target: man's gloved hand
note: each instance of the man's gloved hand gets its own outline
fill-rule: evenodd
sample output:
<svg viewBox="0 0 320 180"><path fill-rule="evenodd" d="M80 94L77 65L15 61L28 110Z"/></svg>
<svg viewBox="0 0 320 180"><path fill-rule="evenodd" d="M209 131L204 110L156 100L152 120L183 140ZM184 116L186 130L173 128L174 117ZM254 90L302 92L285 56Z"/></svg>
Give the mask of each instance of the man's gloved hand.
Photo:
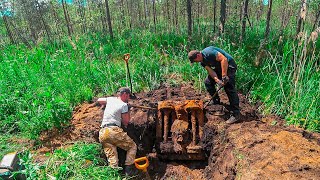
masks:
<svg viewBox="0 0 320 180"><path fill-rule="evenodd" d="M219 88L223 86L224 86L224 85L223 81L219 80L217 80L219 81L215 83L217 83Z"/></svg>
<svg viewBox="0 0 320 180"><path fill-rule="evenodd" d="M223 76L222 79L222 81L224 85L228 83L229 81L229 77L227 76Z"/></svg>

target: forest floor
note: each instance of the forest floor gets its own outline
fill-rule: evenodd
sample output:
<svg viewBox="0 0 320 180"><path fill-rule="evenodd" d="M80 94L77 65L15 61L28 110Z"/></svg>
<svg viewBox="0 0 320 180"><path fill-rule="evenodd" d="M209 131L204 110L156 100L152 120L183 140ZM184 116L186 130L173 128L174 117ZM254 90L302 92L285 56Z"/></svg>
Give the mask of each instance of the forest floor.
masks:
<svg viewBox="0 0 320 180"><path fill-rule="evenodd" d="M241 118L240 122L228 126L225 122L229 115L228 111L220 105L209 105L205 113L205 118L206 122L205 127L204 136L202 140L208 153L205 161L169 161L161 160L156 157L153 149L155 141L155 123L157 116L156 110L152 110L132 108L131 113L131 122L126 130L129 136L133 138L138 147L137 157L148 155L150 160L149 173L153 179L318 179L320 172L320 135L317 133L311 133L299 128L285 125L285 121L275 116L264 117L258 113L257 107L250 105L246 97L240 94L240 98ZM94 142L98 142L98 134L103 113L103 108L94 102L88 103L84 103L75 108L72 117L70 126L61 131L56 130L52 130L42 133L40 140L42 145L35 150L38 154L35 161L39 163L43 162L46 158L45 153L52 152L56 149L65 147L77 141ZM199 93L189 84L184 84L178 87L163 86L156 90L150 92L136 93L137 98L129 102L136 105L156 107L158 101L169 100L188 100L192 99L208 101L210 98L203 93ZM225 115L221 116L214 115L214 110L221 109L225 110ZM226 95L222 90L219 94L222 102L228 103ZM120 161L123 163L125 155L120 150L119 155Z"/></svg>

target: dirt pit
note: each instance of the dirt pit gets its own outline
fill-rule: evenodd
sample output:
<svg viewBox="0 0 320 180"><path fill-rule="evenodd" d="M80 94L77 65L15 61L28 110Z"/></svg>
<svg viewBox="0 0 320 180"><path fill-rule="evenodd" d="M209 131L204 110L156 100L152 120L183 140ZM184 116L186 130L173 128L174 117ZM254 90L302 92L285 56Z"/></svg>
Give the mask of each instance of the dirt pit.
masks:
<svg viewBox="0 0 320 180"><path fill-rule="evenodd" d="M155 150L156 136L155 123L157 116L157 111L153 110L134 108L131 109L131 122L126 130L128 134L136 143L138 147L137 157L148 156L150 161L150 165L148 169L150 176L154 179L270 179L318 179L320 172L320 137L318 133L310 133L300 129L284 125L284 121L276 117L263 117L257 113L256 107L250 105L247 99L239 93L240 99L241 117L241 121L228 126L225 122L229 115L228 110L221 105L210 105L206 108L205 115L204 137L200 140L203 144L203 148L206 153L206 159L202 161L170 161L161 159L156 156ZM75 108L70 126L61 131L53 130L42 133L40 140L42 145L36 150L39 154L35 160L41 163L45 159L40 155L49 152L53 152L54 149L70 145L76 141L98 142L98 133L103 113L103 109L94 102L91 103L85 103ZM137 98L129 102L135 105L157 107L157 102L165 100L191 100L189 99L208 101L210 97L200 93L193 89L191 84L186 84L178 87L163 87L150 92L136 94ZM124 164L125 152L119 149L120 166ZM223 103L227 104L228 100L224 92L220 92L220 96ZM224 110L224 115L217 116L215 112L218 110ZM144 177L142 173L140 179Z"/></svg>

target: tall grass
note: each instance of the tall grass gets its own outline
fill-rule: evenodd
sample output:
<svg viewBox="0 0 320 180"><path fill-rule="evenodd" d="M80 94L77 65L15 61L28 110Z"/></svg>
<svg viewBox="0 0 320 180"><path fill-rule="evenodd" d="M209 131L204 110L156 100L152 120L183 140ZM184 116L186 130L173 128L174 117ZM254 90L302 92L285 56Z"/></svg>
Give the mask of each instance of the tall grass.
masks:
<svg viewBox="0 0 320 180"><path fill-rule="evenodd" d="M319 53L316 49L316 44L310 45L310 42L305 38L298 43L293 41L288 41L284 43L282 54L269 52L268 58L265 60L264 65L261 70L261 74L255 83L252 90L252 98L259 99L263 102L263 109L266 114L274 113L286 118L288 124L294 124L310 130L320 132L320 125L319 121L320 113L320 103L319 99L320 95L320 78Z"/></svg>
<svg viewBox="0 0 320 180"><path fill-rule="evenodd" d="M107 179L118 180L122 179L117 169L113 169L106 166L105 160L100 158L101 150L102 149L100 144L95 144L75 143L73 146L62 149L55 150L53 154L47 157L47 160L39 164L33 162L33 154L27 152L22 159L22 163L26 169L19 173L25 174L29 179L74 179L78 180L95 179Z"/></svg>

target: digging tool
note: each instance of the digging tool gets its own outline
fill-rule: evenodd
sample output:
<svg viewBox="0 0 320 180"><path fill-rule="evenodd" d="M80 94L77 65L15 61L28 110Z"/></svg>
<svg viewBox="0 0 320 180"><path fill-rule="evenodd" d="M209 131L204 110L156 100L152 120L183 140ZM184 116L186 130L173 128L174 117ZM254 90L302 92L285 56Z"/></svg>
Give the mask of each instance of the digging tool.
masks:
<svg viewBox="0 0 320 180"><path fill-rule="evenodd" d="M129 106L138 108L147 109L153 110L157 110L157 108L150 107L144 106L135 105L129 104Z"/></svg>
<svg viewBox="0 0 320 180"><path fill-rule="evenodd" d="M151 180L151 178L147 170L147 169L149 165L149 163L148 158L144 156L145 157L138 158L134 160L135 167L138 169L143 171L144 172L145 172L147 180ZM142 162L146 162L143 164L138 164Z"/></svg>
<svg viewBox="0 0 320 180"><path fill-rule="evenodd" d="M132 99L136 99L136 97L133 92L132 89L132 82L130 74L129 66L129 62L128 62L130 58L130 54L129 53L125 53L127 54L124 54L124 60L126 64L127 74L129 79L130 85L131 94L130 98Z"/></svg>
<svg viewBox="0 0 320 180"><path fill-rule="evenodd" d="M214 98L214 97L218 95L218 93L222 88L224 86L220 86L213 96L211 98L206 104L204 107L204 110Z"/></svg>

